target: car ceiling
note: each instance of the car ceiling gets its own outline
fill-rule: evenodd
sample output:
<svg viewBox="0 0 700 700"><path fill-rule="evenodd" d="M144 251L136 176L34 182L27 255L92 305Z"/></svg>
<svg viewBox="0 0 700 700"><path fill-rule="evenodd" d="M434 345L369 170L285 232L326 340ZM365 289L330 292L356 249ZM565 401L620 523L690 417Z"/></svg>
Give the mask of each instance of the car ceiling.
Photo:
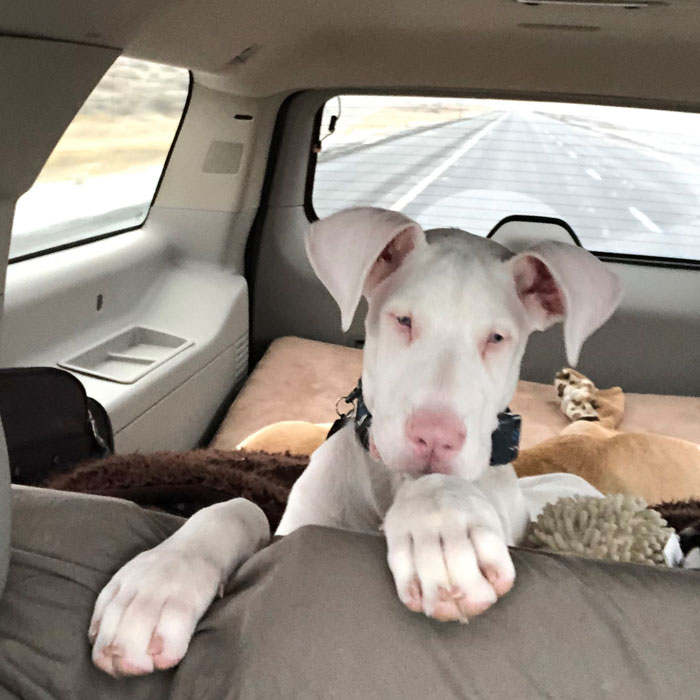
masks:
<svg viewBox="0 0 700 700"><path fill-rule="evenodd" d="M642 103L649 99L677 107L700 105L700 82L696 81L700 58L700 3L695 0L637 3L649 6L632 9L610 5L610 1L528 4L512 0L324 0L91 0L38 0L5 4L0 11L0 32L51 38L120 48L129 55L193 68L199 80L237 93L258 96L307 88L363 88L527 94Z"/></svg>

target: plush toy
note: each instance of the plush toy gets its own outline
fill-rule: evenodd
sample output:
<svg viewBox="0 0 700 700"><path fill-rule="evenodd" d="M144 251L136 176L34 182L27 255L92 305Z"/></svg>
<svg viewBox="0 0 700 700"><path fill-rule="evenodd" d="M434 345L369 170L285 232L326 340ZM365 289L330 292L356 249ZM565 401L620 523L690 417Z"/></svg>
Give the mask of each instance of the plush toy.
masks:
<svg viewBox="0 0 700 700"><path fill-rule="evenodd" d="M529 546L558 553L593 558L652 565L669 566L680 564L682 557L677 536L658 511L648 508L646 502L640 498L618 494L601 498L591 497L563 498L546 506L537 519L530 524L527 540Z"/></svg>
<svg viewBox="0 0 700 700"><path fill-rule="evenodd" d="M575 474L585 479L604 494L624 494L640 497L651 503L700 498L700 447L688 441L649 433L626 433L616 430L624 414L624 394L619 387L603 390L597 389L591 380L572 369L564 369L556 375L555 384L562 412L572 421L559 435L521 452L514 464L518 476L531 476L561 472ZM238 445L240 449L310 455L326 438L330 424L317 424L300 421L286 421L268 426L258 431Z"/></svg>

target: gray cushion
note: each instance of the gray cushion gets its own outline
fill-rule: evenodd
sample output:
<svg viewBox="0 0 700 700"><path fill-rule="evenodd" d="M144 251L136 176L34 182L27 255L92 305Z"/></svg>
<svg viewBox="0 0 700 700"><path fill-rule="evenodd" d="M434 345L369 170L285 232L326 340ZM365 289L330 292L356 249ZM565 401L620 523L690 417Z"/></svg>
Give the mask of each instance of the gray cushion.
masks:
<svg viewBox="0 0 700 700"><path fill-rule="evenodd" d="M141 549L155 545L180 525L179 518L142 510L124 501L15 488L12 563L5 596L0 603L0 698L94 700L165 698L176 700L329 699L348 700L442 698L628 700L700 697L700 676L696 664L700 611L697 605L700 574L569 558L518 549L513 550L518 577L515 589L486 614L466 625L434 623L408 611L398 602L385 561L383 538L321 528L305 528L272 544L244 565L200 624L185 660L175 672L159 673L145 678L114 681L91 666L86 632L95 596L114 570Z"/></svg>
<svg viewBox="0 0 700 700"><path fill-rule="evenodd" d="M0 602L0 698L11 697L26 700L107 700L113 698L141 700L166 698L171 674L157 674L146 679L114 680L96 669L91 663L87 632L93 604L99 591L120 565L142 550L156 545L175 530L182 522L176 517L144 510L126 501L16 486L12 488L13 508L11 562L5 593Z"/></svg>
<svg viewBox="0 0 700 700"><path fill-rule="evenodd" d="M397 599L385 559L383 538L312 527L283 538L243 566L224 599L216 603L198 628L200 638L193 644L174 679L171 700L250 700L263 698L424 700L428 698L477 698L487 700L605 700L651 700L700 697L700 673L697 666L697 641L700 637L699 573L586 560L517 549L513 550L518 579L513 590L493 608L467 625L437 623L407 611Z"/></svg>

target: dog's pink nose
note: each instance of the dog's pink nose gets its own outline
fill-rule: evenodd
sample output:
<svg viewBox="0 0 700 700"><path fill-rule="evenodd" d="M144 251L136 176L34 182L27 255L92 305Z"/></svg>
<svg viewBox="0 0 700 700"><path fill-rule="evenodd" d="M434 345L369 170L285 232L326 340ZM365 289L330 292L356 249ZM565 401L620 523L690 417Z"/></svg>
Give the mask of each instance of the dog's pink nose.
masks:
<svg viewBox="0 0 700 700"><path fill-rule="evenodd" d="M448 410L435 411L422 409L412 414L406 424L406 435L416 456L431 462L445 462L452 458L461 448L465 441L466 435L466 428L463 422L452 412Z"/></svg>

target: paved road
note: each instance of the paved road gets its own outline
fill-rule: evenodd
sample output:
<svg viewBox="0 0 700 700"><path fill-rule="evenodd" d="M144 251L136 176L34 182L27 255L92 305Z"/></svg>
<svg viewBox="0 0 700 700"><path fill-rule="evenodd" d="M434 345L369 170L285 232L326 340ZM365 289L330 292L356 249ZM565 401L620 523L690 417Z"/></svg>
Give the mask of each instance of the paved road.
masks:
<svg viewBox="0 0 700 700"><path fill-rule="evenodd" d="M601 132L595 124L578 119L574 123L536 112L501 110L381 142L318 164L313 202L320 217L347 206L370 205L400 209L426 227L457 226L484 236L503 217L515 214L557 216L568 222L588 249L700 259L700 166L695 161Z"/></svg>

